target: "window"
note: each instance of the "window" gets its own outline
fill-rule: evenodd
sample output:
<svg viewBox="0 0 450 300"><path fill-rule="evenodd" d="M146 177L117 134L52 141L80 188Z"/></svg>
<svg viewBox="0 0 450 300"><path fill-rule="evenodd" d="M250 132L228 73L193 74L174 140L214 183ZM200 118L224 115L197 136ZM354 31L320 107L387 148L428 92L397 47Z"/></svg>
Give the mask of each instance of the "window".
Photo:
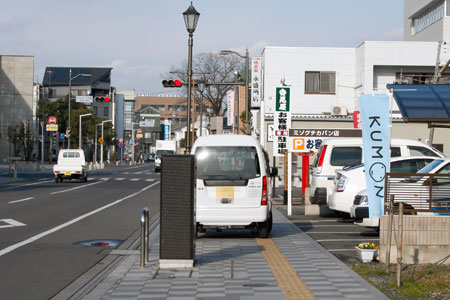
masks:
<svg viewBox="0 0 450 300"><path fill-rule="evenodd" d="M415 159L411 160L407 160L394 162L391 163L391 168L390 172L393 173L416 173L416 172L424 167L432 161L432 159Z"/></svg>
<svg viewBox="0 0 450 300"><path fill-rule="evenodd" d="M408 146L409 151L411 156L437 156L437 154L430 150L424 147L418 146Z"/></svg>
<svg viewBox="0 0 450 300"><path fill-rule="evenodd" d="M400 147L391 147L391 157L397 157L401 156L401 152Z"/></svg>
<svg viewBox="0 0 450 300"><path fill-rule="evenodd" d="M444 0L440 1L436 4L432 6L419 16L413 18L412 23L413 21L412 28L412 35L416 34L430 26L443 18L445 13L444 10L445 6L444 5Z"/></svg>
<svg viewBox="0 0 450 300"><path fill-rule="evenodd" d="M104 107L104 116L108 116L108 107Z"/></svg>
<svg viewBox="0 0 450 300"><path fill-rule="evenodd" d="M361 164L362 156L362 151L361 147L335 147L332 151L330 163L333 166L352 166Z"/></svg>
<svg viewBox="0 0 450 300"><path fill-rule="evenodd" d="M305 74L305 93L318 94L335 94L336 76L336 72L320 72L306 71Z"/></svg>
<svg viewBox="0 0 450 300"><path fill-rule="evenodd" d="M81 155L77 152L64 152L63 155L64 158L79 158L80 156Z"/></svg>

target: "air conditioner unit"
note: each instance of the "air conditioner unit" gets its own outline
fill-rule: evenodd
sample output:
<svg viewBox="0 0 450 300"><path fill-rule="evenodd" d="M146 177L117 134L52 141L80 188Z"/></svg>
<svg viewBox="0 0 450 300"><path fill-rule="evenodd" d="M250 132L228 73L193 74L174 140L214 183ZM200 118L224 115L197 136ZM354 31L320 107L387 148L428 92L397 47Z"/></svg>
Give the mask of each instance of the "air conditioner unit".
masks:
<svg viewBox="0 0 450 300"><path fill-rule="evenodd" d="M338 116L346 116L347 114L347 110L345 106L333 106L331 111L331 115Z"/></svg>

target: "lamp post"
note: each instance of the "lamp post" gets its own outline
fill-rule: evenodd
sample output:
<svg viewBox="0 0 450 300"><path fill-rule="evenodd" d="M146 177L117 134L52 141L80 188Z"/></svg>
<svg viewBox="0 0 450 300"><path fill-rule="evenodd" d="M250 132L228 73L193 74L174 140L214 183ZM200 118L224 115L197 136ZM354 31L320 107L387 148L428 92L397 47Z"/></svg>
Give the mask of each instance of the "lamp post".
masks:
<svg viewBox="0 0 450 300"><path fill-rule="evenodd" d="M82 124L81 126L82 121L82 117L89 116L93 114L91 113L87 113L89 114L83 114L79 115L79 149L82 149Z"/></svg>
<svg viewBox="0 0 450 300"><path fill-rule="evenodd" d="M205 81L198 81L197 84L198 91L200 92L200 136L202 136L203 128L202 128L203 110L203 92L206 85Z"/></svg>
<svg viewBox="0 0 450 300"><path fill-rule="evenodd" d="M250 124L250 99L248 96L248 83L249 85L248 77L249 57L249 53L247 48L244 56L234 51L228 50L224 50L219 53L223 55L235 54L242 58L245 58L245 93L244 97L246 105L246 125L249 126ZM237 110L240 111L240 108ZM237 117L240 118L240 116Z"/></svg>
<svg viewBox="0 0 450 300"><path fill-rule="evenodd" d="M187 115L187 142L186 146L187 152L190 152L191 144L191 133L190 129L191 113L191 102L192 94L191 96L192 88L192 56L193 38L193 34L196 28L197 23L200 15L200 13L196 11L191 2L191 4L187 10L183 14L184 19L187 31L188 31L189 35L188 45L189 49L188 56L188 97L187 110L188 108Z"/></svg>
<svg viewBox="0 0 450 300"><path fill-rule="evenodd" d="M103 161L103 141L101 144L101 152L100 167L103 168L104 168ZM104 120L106 121L102 121L101 124L102 128L101 137L103 140L104 127L104 123L111 122L113 121L111 120Z"/></svg>
<svg viewBox="0 0 450 300"><path fill-rule="evenodd" d="M100 124L96 124L95 129L95 147L94 152L95 162L95 166L97 169L97 127L102 125L102 123L98 123Z"/></svg>
<svg viewBox="0 0 450 300"><path fill-rule="evenodd" d="M68 149L72 148L71 147L71 143L70 141L71 131L71 94L72 80L80 76L87 77L89 77L93 75L89 74L80 73L72 77L72 68L70 68L69 71L69 88L68 107L68 127L66 131L66 135L68 135Z"/></svg>

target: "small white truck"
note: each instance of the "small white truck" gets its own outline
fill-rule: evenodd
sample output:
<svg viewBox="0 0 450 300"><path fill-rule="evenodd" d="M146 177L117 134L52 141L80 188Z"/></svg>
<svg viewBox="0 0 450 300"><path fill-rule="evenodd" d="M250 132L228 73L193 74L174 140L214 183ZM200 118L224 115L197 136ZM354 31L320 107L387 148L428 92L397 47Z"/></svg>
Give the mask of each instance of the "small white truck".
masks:
<svg viewBox="0 0 450 300"><path fill-rule="evenodd" d="M55 183L63 182L63 179L78 179L82 182L87 182L88 173L87 170L85 158L83 150L77 149L65 149L59 151L58 159L57 163L53 168Z"/></svg>
<svg viewBox="0 0 450 300"><path fill-rule="evenodd" d="M159 172L161 169L161 156L164 155L171 155L176 154L176 148L177 146L176 141L161 140L157 140L155 150L156 148L155 157L155 162L154 164L155 172Z"/></svg>

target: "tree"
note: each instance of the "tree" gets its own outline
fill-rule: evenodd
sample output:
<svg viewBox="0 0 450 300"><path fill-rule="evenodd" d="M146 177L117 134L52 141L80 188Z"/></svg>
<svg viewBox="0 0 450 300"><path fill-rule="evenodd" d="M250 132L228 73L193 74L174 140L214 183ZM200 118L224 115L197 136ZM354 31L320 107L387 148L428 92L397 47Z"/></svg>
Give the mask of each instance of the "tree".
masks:
<svg viewBox="0 0 450 300"><path fill-rule="evenodd" d="M234 72L243 68L243 59L235 55L221 55L218 53L200 53L194 57L192 62L193 76L193 80L201 80L209 82L234 82ZM208 100L212 107L214 116L223 115L226 110L226 104L224 101L227 91L233 89L233 85L211 85L207 84L203 93L203 97ZM188 62L184 61L180 66L172 66L169 73L163 74L162 78L172 78L175 76L183 82L187 82L187 76ZM192 98L199 104L201 97L197 96ZM184 90L184 94L187 94L187 89L185 86Z"/></svg>

